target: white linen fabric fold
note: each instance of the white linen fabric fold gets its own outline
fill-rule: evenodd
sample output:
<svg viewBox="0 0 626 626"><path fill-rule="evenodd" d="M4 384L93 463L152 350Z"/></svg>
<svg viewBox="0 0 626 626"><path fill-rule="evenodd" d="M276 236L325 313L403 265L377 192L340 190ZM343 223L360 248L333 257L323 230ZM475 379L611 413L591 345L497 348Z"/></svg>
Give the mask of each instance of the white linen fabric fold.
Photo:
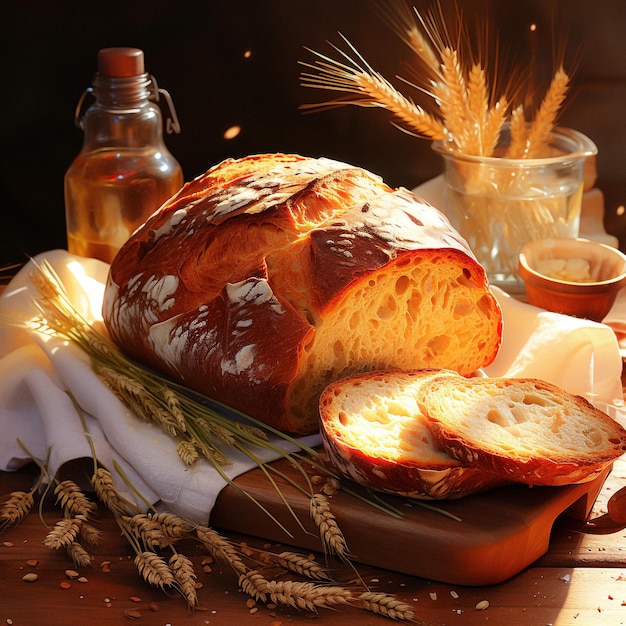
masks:
<svg viewBox="0 0 626 626"><path fill-rule="evenodd" d="M616 336L612 329L604 324L547 311L519 301L496 287L491 287L503 311L503 329L502 346L494 362L483 370L487 376L528 377L538 378L554 384L573 394L582 396L622 424L626 424L621 378L622 360Z"/></svg>
<svg viewBox="0 0 626 626"><path fill-rule="evenodd" d="M16 470L34 458L47 463L52 476L69 461L92 457L91 440L99 461L111 471L117 488L123 496L134 502L138 500L126 480L149 502L200 523L207 523L216 499L226 482L212 464L203 459L190 469L183 464L176 451L176 443L155 425L142 421L127 409L93 372L87 356L72 344L9 325L0 326L0 470ZM543 311L517 301L498 289L494 289L503 311L503 343L498 358L484 372L490 376L525 376L542 378L585 397L623 423L620 352L614 333L608 326ZM101 306L108 265L92 259L83 259L57 249L40 255L33 262L49 262L62 281L74 306L95 327L102 327ZM34 288L29 277L35 266L30 261L11 282L0 299L0 319L25 322L37 315L33 306ZM231 479L256 466L246 455L229 450L230 465L223 467ZM319 434L301 440L308 446L319 445ZM257 450L265 462L277 456L265 450ZM86 430L68 392L74 397L81 408ZM293 450L292 445L280 440L282 448Z"/></svg>
<svg viewBox="0 0 626 626"><path fill-rule="evenodd" d="M93 442L98 460L111 471L118 491L131 501L137 501L134 488L149 502L177 513L197 523L207 523L216 499L226 482L210 462L203 459L190 469L182 462L176 451L176 442L155 425L139 419L100 381L91 368L88 357L78 348L58 339L43 337L36 332L5 326L0 330L0 470L17 470L33 457L45 463L49 453L48 470L54 476L66 462L81 458L93 458L88 436ZM64 251L57 250L35 257L34 262L48 261L62 280L75 307L91 324L101 324L100 308L109 265L94 260L75 257ZM32 303L35 292L29 277L34 268L30 261L13 280L0 298L0 317L25 322L37 315ZM228 449L227 454L231 463L222 467L225 473L231 479L256 466L244 453ZM254 450L263 461L274 460L278 455L265 449ZM82 410L87 428L87 434L68 391L73 395ZM287 450L297 450L294 445L277 438L272 441ZM319 435L302 439L303 444L314 446L319 444Z"/></svg>

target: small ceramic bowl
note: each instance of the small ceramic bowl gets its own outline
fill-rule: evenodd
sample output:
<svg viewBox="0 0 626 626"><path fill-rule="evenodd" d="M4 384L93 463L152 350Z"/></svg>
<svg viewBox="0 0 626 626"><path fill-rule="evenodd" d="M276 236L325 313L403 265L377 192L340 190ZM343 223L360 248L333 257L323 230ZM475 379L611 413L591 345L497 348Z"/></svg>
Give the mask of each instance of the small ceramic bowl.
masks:
<svg viewBox="0 0 626 626"><path fill-rule="evenodd" d="M523 247L519 256L519 274L525 283L527 301L531 304L552 311L601 322L610 310L620 289L626 285L626 256L613 247L597 242L584 239L559 239L555 238L532 241Z"/></svg>

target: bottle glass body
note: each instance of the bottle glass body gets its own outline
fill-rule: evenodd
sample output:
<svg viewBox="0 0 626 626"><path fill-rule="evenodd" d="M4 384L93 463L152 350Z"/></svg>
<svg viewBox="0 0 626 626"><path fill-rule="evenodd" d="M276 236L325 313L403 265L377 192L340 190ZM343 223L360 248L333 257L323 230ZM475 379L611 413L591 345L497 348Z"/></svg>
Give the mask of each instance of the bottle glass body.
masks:
<svg viewBox="0 0 626 626"><path fill-rule="evenodd" d="M163 140L161 112L155 104L146 99L127 107L97 101L84 115L84 139L83 148L66 173L64 181L68 246L69 252L82 256L97 258L110 263L119 249L130 236L162 204L179 190L183 183L183 174L180 166L167 149Z"/></svg>

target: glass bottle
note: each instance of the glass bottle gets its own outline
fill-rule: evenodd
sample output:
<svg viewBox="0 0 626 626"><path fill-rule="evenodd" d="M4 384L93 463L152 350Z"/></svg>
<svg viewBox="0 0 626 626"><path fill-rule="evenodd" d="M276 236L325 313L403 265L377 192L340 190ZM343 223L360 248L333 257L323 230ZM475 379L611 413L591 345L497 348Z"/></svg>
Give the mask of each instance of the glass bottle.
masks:
<svg viewBox="0 0 626 626"><path fill-rule="evenodd" d="M171 116L167 121L167 132L181 132L171 98L166 91L158 88L155 79L144 71L144 53L137 48L106 48L98 52L98 68L92 87L85 91L78 104L75 115L76 126L84 130L83 148L67 171L64 182L67 240L69 252L82 256L97 258L110 263L119 249L135 230L166 200L176 193L183 184L183 170L164 144L161 112L157 104L160 95L164 96ZM92 95L95 99L82 116L86 95Z"/></svg>

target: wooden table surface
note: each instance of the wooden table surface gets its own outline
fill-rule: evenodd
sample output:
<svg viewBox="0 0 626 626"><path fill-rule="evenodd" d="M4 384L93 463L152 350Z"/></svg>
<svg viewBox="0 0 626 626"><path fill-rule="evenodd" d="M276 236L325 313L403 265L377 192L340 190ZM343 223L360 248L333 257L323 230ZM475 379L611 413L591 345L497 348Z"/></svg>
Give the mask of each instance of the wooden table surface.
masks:
<svg viewBox="0 0 626 626"><path fill-rule="evenodd" d="M83 582L68 577L65 571L75 569L65 553L44 548L43 543L48 530L60 517L60 510L48 501L41 511L33 510L19 525L4 532L0 539L0 624L36 626L46 624L80 625L125 623L129 620L148 624L176 626L186 624L282 626L289 624L310 624L312 619L331 625L361 624L365 625L390 624L391 620L352 607L308 613L289 608L256 604L240 591L233 572L217 563L206 565L206 553L198 545L187 550L198 571L200 609L190 613L181 597L151 587L140 579L133 563L133 554L112 517L100 511L96 521L105 536L102 545L95 551L92 566L80 570ZM416 623L444 625L488 625L581 626L626 624L626 528L605 524L608 499L626 484L626 457L616 462L599 495L587 525L567 515L561 516L554 525L548 552L530 567L506 582L484 587L471 587L439 583L370 567L359 567L360 574L372 589L391 594L414 607ZM30 488L36 474L31 467L14 473L0 473L0 494ZM229 536L233 541L243 542L252 549L281 551L280 545L246 536ZM22 579L28 572L37 574L37 581L27 582ZM482 600L490 603L484 611L476 608Z"/></svg>
<svg viewBox="0 0 626 626"><path fill-rule="evenodd" d="M218 563L207 563L207 552L197 544L185 549L198 574L199 609L190 612L181 596L152 587L140 579L133 561L134 554L112 516L100 507L96 522L104 537L101 545L95 550L92 565L79 571L80 580L70 572L77 569L64 552L48 550L43 544L48 531L61 516L60 509L49 499L38 509L33 509L17 526L6 529L0 536L0 625L29 626L82 626L120 624L133 621L156 626L202 625L221 626L247 624L262 626L304 625L316 620L324 624L374 626L393 623L390 619L352 607L309 613L286 607L258 604L238 589L235 573ZM614 464L586 524L565 514L555 521L547 553L514 577L499 584L481 587L446 584L358 564L358 571L371 590L390 594L414 608L416 624L430 625L563 626L626 625L626 524L615 524L606 516L608 500L626 485L626 455ZM15 473L0 473L0 503L14 490L29 490L38 472L31 466ZM281 552L285 546L249 536L225 533L231 541L251 549ZM337 579L349 580L350 573L337 568ZM33 583L23 580L28 573L38 575ZM323 555L315 555L323 563Z"/></svg>

